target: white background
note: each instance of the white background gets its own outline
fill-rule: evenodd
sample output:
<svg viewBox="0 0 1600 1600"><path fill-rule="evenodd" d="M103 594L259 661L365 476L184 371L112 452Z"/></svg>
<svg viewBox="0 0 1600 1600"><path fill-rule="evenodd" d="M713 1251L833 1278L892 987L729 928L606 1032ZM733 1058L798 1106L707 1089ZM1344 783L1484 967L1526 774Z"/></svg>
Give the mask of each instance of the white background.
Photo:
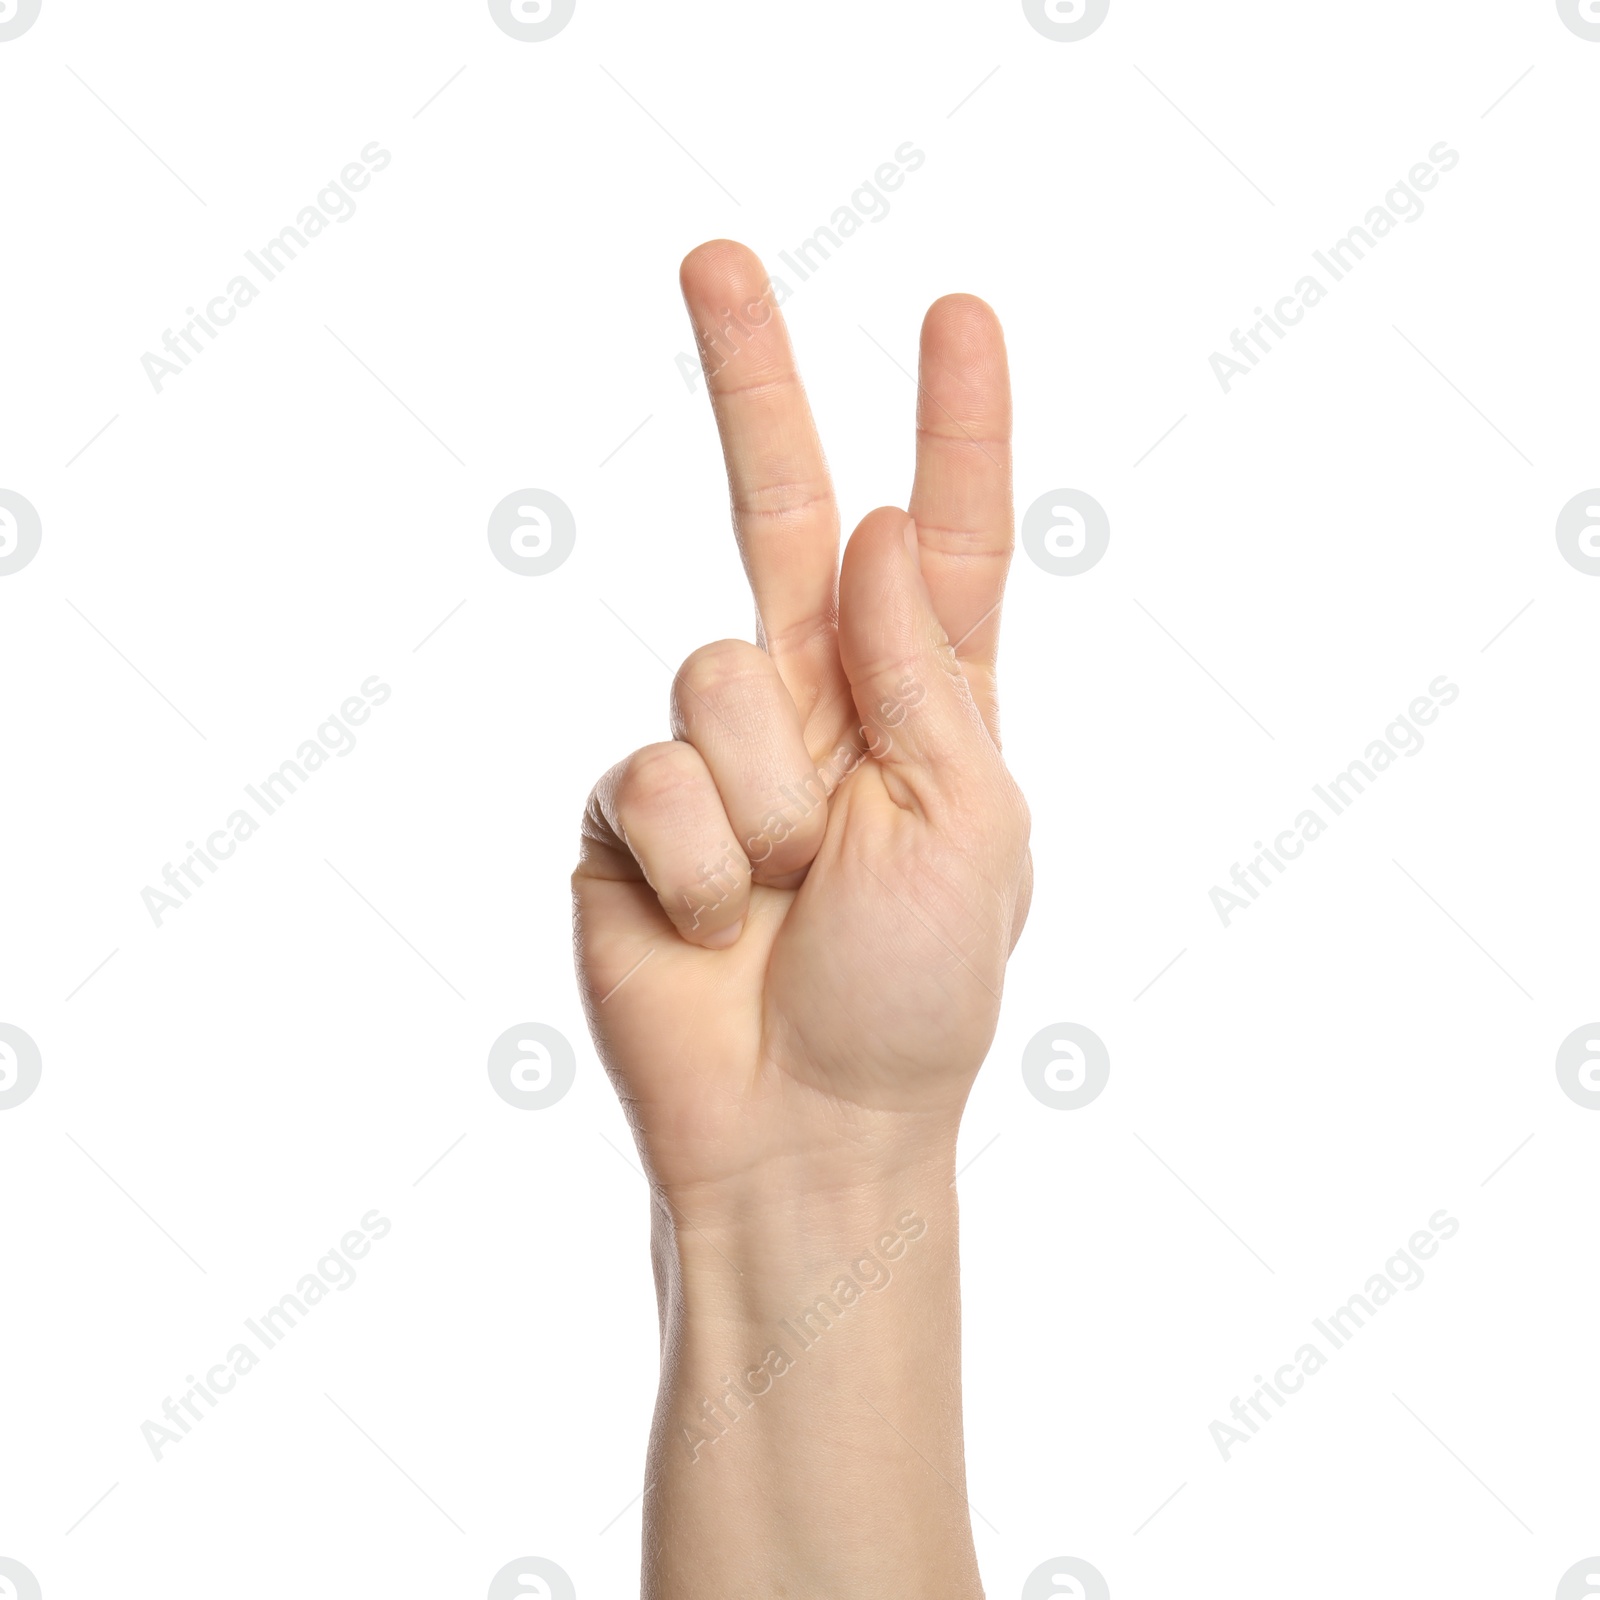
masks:
<svg viewBox="0 0 1600 1600"><path fill-rule="evenodd" d="M45 1596L479 1595L515 1556L558 1561L585 1600L636 1593L638 1495L657 1353L644 1186L575 999L566 886L584 794L605 765L663 733L671 669L700 642L750 631L709 412L674 364L692 345L675 284L680 255L719 234L791 252L907 139L927 162L785 306L848 520L909 492L916 327L931 298L971 289L1005 319L1016 378L1018 510L1060 486L1093 494L1111 517L1110 553L1082 577L1053 577L1018 553L1001 662L1009 754L1034 809L1039 891L964 1132L962 1189L970 1489L989 1594L1009 1598L1053 1556L1092 1561L1117 1596L1553 1595L1564 1571L1600 1550L1595 1263L1599 1118L1558 1088L1555 1049L1596 1015L1596 581L1560 557L1556 513L1597 480L1594 184L1599 53L1541 0L1520 5L1115 3L1092 38L1051 43L1015 5L660 6L587 0L553 41L516 43L480 4L45 4L34 28L0 47L0 483L39 509L41 553L0 585L0 1017L39 1044L41 1087L0 1119L0 1551L37 1575ZM139 1430L373 1207L393 1222L349 1291L332 1294L158 1465ZM1207 1430L1442 1207L1461 1231L1259 1436L1224 1463ZM374 673L394 691L358 735L158 930L139 896ZM1460 165L1228 396L1207 361L1443 139ZM1227 930L1207 896L1442 673L1460 699ZM139 361L375 139L392 164L159 396ZM1093 1028L1112 1055L1109 1088L1079 1112L1040 1105L1018 1070L1024 1043L1062 1020ZM550 1110L514 1110L490 1089L488 1045L533 1019L573 1041L578 1081ZM506 571L484 537L490 508L531 485L573 508L576 552L543 578Z"/></svg>

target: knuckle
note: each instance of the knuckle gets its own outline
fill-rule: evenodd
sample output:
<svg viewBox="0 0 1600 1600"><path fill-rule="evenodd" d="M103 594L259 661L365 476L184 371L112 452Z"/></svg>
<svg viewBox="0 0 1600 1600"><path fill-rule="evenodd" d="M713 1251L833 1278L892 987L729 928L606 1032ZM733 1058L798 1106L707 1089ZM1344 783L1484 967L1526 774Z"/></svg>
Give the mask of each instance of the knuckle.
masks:
<svg viewBox="0 0 1600 1600"><path fill-rule="evenodd" d="M696 649L686 658L677 675L678 682L702 691L741 682L760 670L765 657L758 647L743 640L724 639L708 643Z"/></svg>
<svg viewBox="0 0 1600 1600"><path fill-rule="evenodd" d="M764 621L760 622L762 639L771 655L778 657L803 654L820 643L836 660L838 619L836 604L830 604L826 609L782 627L768 631Z"/></svg>
<svg viewBox="0 0 1600 1600"><path fill-rule="evenodd" d="M733 497L733 511L741 518L761 517L780 520L814 512L819 507L827 508L830 515L837 520L832 487L827 477L799 476L791 479L778 479L764 483L750 483L740 486Z"/></svg>
<svg viewBox="0 0 1600 1600"><path fill-rule="evenodd" d="M741 640L727 639L701 646L687 658L674 679L672 700L679 731L690 726L699 715L764 692L772 674L770 658L756 645Z"/></svg>
<svg viewBox="0 0 1600 1600"><path fill-rule="evenodd" d="M617 779L617 810L623 815L669 809L698 791L700 759L688 746L673 742L646 746L629 758Z"/></svg>
<svg viewBox="0 0 1600 1600"><path fill-rule="evenodd" d="M721 379L722 366L716 372L717 380L709 385L714 408L720 410L723 402L736 401L752 404L779 397L799 386L798 373L790 366L773 368L770 352L763 352L753 337L745 346L734 346L733 355L746 354L746 370L752 370L755 375L740 379Z"/></svg>

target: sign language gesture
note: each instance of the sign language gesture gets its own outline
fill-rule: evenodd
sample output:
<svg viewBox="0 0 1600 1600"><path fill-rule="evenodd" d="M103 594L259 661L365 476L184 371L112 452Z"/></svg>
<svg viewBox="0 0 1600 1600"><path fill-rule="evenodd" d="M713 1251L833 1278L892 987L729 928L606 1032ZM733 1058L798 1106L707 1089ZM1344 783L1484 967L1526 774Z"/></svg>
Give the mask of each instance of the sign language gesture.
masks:
<svg viewBox="0 0 1600 1600"><path fill-rule="evenodd" d="M969 1596L980 1594L963 1493L953 1164L959 1114L994 1034L1005 963L1022 929L1031 890L1027 809L1000 756L995 669L1001 599L1012 546L1009 379L1000 327L986 304L966 295L937 301L923 323L915 479L908 508L870 511L839 558L839 511L789 342L762 265L745 247L721 240L696 249L681 269L725 457L736 539L756 603L757 643L725 639L696 650L673 680L671 739L638 750L603 776L588 801L574 881L578 959L590 1026L631 1121L652 1188L664 1365L645 1501L647 1600L716 1600L752 1594Z"/></svg>
<svg viewBox="0 0 1600 1600"><path fill-rule="evenodd" d="M930 1127L951 1132L993 1034L1005 961L1021 930L1029 896L1028 812L1000 757L995 669L1002 594L1012 546L1009 385L1001 330L990 308L971 296L947 296L929 310L922 333L915 478L909 510L872 510L852 535L839 566L839 510L785 329L760 262L745 247L721 240L699 247L682 265L682 288L700 341L727 470L735 534L757 607L758 644L723 639L691 654L672 684L672 739L640 749L602 777L588 805L575 883L579 961L592 1030L631 1116L653 1179L679 1204L739 1183L766 1162L804 1163L822 1183L851 1183L852 1137L870 1135L885 1157L919 1149Z"/></svg>

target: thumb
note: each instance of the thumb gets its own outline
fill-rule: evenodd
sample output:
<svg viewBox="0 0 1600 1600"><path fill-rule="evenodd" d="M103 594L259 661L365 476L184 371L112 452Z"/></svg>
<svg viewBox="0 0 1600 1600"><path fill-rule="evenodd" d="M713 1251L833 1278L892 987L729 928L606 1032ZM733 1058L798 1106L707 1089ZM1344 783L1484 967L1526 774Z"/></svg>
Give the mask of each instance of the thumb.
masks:
<svg viewBox="0 0 1600 1600"><path fill-rule="evenodd" d="M998 759L921 575L916 525L906 512L886 506L867 514L852 536L844 553L839 584L839 649L860 720L860 742L883 767L899 776L918 800L937 791L949 792L975 770Z"/></svg>

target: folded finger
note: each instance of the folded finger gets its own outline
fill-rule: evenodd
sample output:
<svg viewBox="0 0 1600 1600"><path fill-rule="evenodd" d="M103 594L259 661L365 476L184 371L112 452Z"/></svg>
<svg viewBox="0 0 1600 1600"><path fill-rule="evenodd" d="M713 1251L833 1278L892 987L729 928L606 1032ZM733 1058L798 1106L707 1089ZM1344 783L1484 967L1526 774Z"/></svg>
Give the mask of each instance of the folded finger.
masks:
<svg viewBox="0 0 1600 1600"><path fill-rule="evenodd" d="M703 647L688 658L674 680L672 707L674 732L698 751L715 782L724 809L757 883L788 887L799 879L816 854L825 828L828 788L807 751L799 713L773 659L754 644L728 639Z"/></svg>
<svg viewBox="0 0 1600 1600"><path fill-rule="evenodd" d="M644 747L605 774L591 797L585 825L592 874L597 875L601 856L613 876L642 877L654 890L662 908L681 937L690 943L717 950L735 942L742 927L749 901L750 865L738 843L712 776L699 752L686 742L674 741Z"/></svg>

